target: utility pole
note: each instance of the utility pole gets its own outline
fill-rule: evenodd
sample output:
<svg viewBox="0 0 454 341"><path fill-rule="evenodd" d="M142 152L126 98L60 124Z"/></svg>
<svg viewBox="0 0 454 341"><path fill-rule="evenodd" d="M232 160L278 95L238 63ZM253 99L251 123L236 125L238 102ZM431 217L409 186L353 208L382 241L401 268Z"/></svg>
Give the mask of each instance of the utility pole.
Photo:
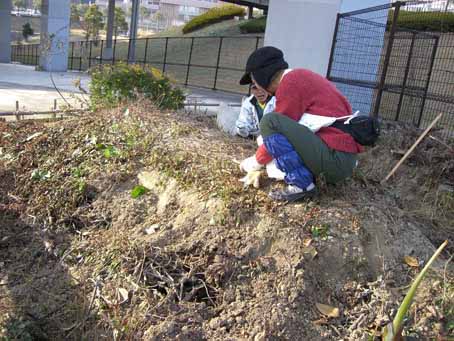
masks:
<svg viewBox="0 0 454 341"><path fill-rule="evenodd" d="M115 0L109 0L108 3L108 13L107 22L106 43L106 48L104 53L105 57L109 60L113 58L112 43L113 31L115 12Z"/></svg>
<svg viewBox="0 0 454 341"><path fill-rule="evenodd" d="M248 19L253 19L253 11L254 7L253 6L249 6L248 9Z"/></svg>
<svg viewBox="0 0 454 341"><path fill-rule="evenodd" d="M139 10L140 0L132 0L131 22L130 26L130 30L128 54L128 61L130 62L134 62L135 60L135 50L137 35L137 28L139 16Z"/></svg>

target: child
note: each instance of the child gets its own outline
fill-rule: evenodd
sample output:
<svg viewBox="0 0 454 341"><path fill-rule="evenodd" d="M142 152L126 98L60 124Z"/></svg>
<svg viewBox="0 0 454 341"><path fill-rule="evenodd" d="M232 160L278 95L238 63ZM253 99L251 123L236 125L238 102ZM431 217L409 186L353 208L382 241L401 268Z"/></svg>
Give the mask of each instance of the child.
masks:
<svg viewBox="0 0 454 341"><path fill-rule="evenodd" d="M236 134L244 138L251 137L255 137L259 135L259 124L263 116L274 111L275 107L275 100L274 96L269 96L267 92L252 84L251 89L252 95L244 100L242 104L240 113L235 125L236 127Z"/></svg>

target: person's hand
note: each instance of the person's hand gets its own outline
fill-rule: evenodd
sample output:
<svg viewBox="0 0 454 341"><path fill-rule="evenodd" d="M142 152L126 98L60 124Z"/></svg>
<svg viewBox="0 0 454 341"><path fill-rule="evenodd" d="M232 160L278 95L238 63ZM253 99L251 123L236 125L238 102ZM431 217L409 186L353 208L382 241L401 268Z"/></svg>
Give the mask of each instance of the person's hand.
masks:
<svg viewBox="0 0 454 341"><path fill-rule="evenodd" d="M243 171L247 173L260 170L263 166L256 161L255 155L245 159L240 163L240 167L241 171Z"/></svg>
<svg viewBox="0 0 454 341"><path fill-rule="evenodd" d="M250 171L252 172L248 172L245 177L241 178L239 181L244 183L244 188L246 188L252 185L256 188L259 188L260 186L260 178L262 174L262 172L260 171Z"/></svg>

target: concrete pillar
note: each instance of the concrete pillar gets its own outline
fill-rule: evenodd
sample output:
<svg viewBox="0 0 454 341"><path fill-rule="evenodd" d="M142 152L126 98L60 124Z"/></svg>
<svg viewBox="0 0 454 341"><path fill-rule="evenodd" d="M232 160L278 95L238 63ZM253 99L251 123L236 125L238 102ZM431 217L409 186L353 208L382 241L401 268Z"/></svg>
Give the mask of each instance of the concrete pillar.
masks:
<svg viewBox="0 0 454 341"><path fill-rule="evenodd" d="M249 6L248 9L248 19L253 19L253 11L254 7L253 6Z"/></svg>
<svg viewBox="0 0 454 341"><path fill-rule="evenodd" d="M337 13L339 12L341 0L270 0L269 11L267 18L267 27L265 35L265 45L278 47L283 50L286 59L291 67L295 68L299 67L306 68L325 76L327 70Z"/></svg>
<svg viewBox="0 0 454 341"><path fill-rule="evenodd" d="M103 53L103 59L112 59L113 55L112 45L113 29L114 20L115 14L115 0L109 0L108 5L107 29L106 36L106 45L105 49Z"/></svg>
<svg viewBox="0 0 454 341"><path fill-rule="evenodd" d="M40 65L43 70L50 71L67 71L68 61L69 34L70 28L70 0L42 0L41 17L41 39L40 48L41 52L40 59Z"/></svg>
<svg viewBox="0 0 454 341"><path fill-rule="evenodd" d="M11 63L11 20L12 0L1 0L0 3L0 63Z"/></svg>
<svg viewBox="0 0 454 341"><path fill-rule="evenodd" d="M128 52L128 59L131 63L135 61L135 50L137 34L137 28L139 16L139 6L140 0L132 0L131 22L130 27L130 34L129 39L130 37Z"/></svg>

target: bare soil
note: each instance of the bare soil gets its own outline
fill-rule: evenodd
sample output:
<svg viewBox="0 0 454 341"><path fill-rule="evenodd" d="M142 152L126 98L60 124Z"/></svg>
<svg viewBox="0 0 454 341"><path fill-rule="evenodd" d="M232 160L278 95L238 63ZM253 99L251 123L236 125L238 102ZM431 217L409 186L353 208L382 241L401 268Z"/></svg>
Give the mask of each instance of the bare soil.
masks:
<svg viewBox="0 0 454 341"><path fill-rule="evenodd" d="M320 195L312 201L278 205L267 198L270 187L281 186L265 179L260 189L244 189L238 179L242 176L235 161L251 155L255 147L253 142L227 136L218 131L210 118L159 112L143 102L129 107L51 123L32 121L0 124L0 339L232 340L378 340L381 328L392 319L410 283L419 270L403 262L404 256L414 257L422 266L442 241L448 239L450 244L423 284L407 318L404 333L412 338L446 340L453 335L454 282L448 260L454 249L454 171L453 144L427 138L387 184L381 185L380 181L417 137L418 131L402 125L385 125L381 142L362 155L354 178L336 186L327 186L319 179ZM316 306L317 302L340 309L338 317L323 316ZM134 199L130 193L141 182L149 191Z"/></svg>

